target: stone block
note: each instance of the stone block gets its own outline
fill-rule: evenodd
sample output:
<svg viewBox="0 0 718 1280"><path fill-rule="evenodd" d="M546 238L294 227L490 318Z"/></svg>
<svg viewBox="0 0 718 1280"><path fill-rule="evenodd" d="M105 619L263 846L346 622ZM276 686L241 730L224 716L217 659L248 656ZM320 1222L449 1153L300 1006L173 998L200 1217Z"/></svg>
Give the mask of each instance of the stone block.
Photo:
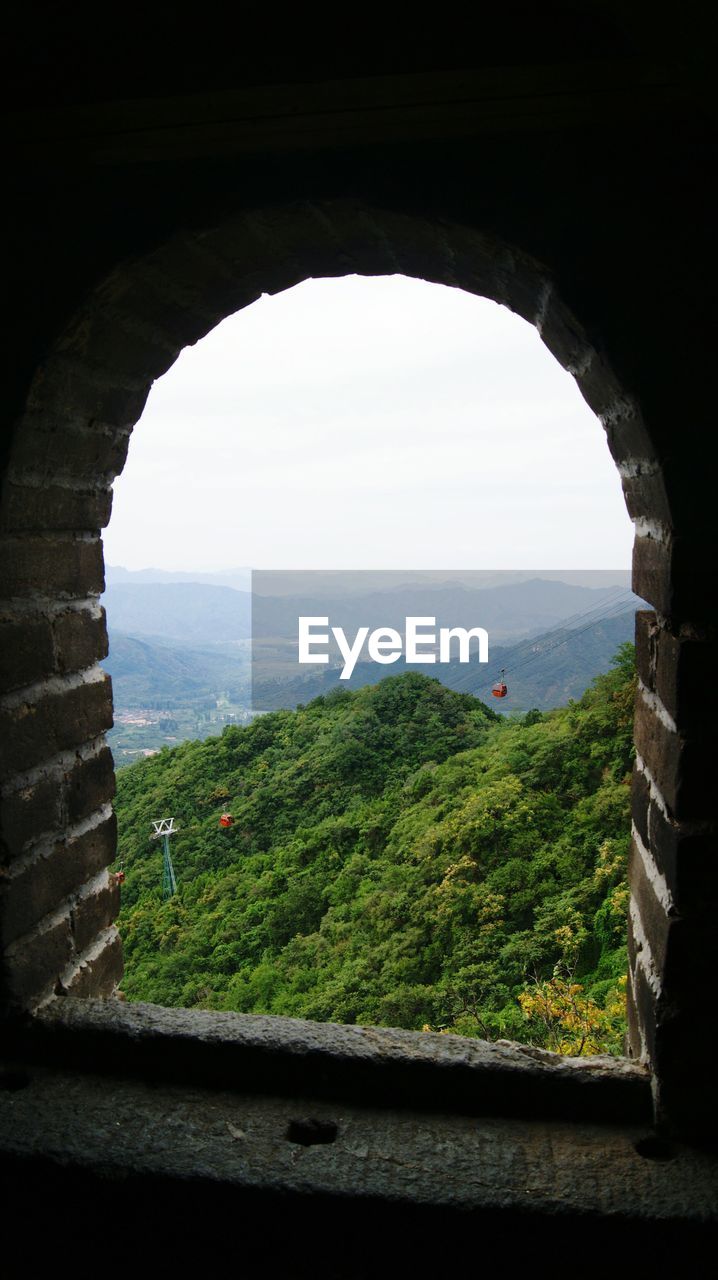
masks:
<svg viewBox="0 0 718 1280"><path fill-rule="evenodd" d="M62 818L61 793L58 776L53 772L39 778L32 783L7 793L0 803L0 829L3 843L11 860L18 856L27 844L47 833L56 830Z"/></svg>
<svg viewBox="0 0 718 1280"><path fill-rule="evenodd" d="M671 568L670 549L666 544L651 537L637 535L634 541L632 561L632 586L635 593L648 602L661 614L666 615L671 613L673 605L673 593L671 579Z"/></svg>
<svg viewBox="0 0 718 1280"><path fill-rule="evenodd" d="M645 776L638 768L634 766L631 785L631 802L632 818L645 847L649 847L648 818L650 799L649 787Z"/></svg>
<svg viewBox="0 0 718 1280"><path fill-rule="evenodd" d="M111 682L105 675L101 680L71 686L60 692L50 692L45 697L0 711L0 776L9 777L32 768L67 748L79 746L99 736L112 725Z"/></svg>
<svg viewBox="0 0 718 1280"><path fill-rule="evenodd" d="M37 370L28 399L28 406L31 410L57 412L64 418L75 418L131 428L140 417L151 387L152 375L119 377L101 370L96 370L70 359L57 356Z"/></svg>
<svg viewBox="0 0 718 1280"><path fill-rule="evenodd" d="M630 920L629 919L628 940L629 963L631 974L632 1002L631 1020L639 1052L642 1039L645 1043L647 1059L652 1066L655 1060L655 1048L657 997L649 984L641 964L637 962L640 948L636 942Z"/></svg>
<svg viewBox="0 0 718 1280"><path fill-rule="evenodd" d="M108 640L105 613L102 609L100 616L93 615L89 610L66 610L53 618L52 626L56 653L56 669L63 674L80 671L92 666L107 656L108 650Z"/></svg>
<svg viewBox="0 0 718 1280"><path fill-rule="evenodd" d="M664 966L669 929L671 920L665 907L659 900L646 874L642 858L633 839L629 859L629 870L628 875L633 903L638 910L641 926L650 950L656 970L660 973Z"/></svg>
<svg viewBox="0 0 718 1280"><path fill-rule="evenodd" d="M622 486L628 512L632 520L647 520L656 521L669 530L673 527L673 517L665 487L663 476L646 465L645 470L640 470L640 462L636 463L637 473L622 477Z"/></svg>
<svg viewBox="0 0 718 1280"><path fill-rule="evenodd" d="M180 344L167 347L158 335L142 322L123 325L110 311L98 308L83 316L82 321L72 330L66 331L58 348L62 355L77 363L78 375L82 375L82 367L85 362L91 367L93 380L97 379L98 371L107 370L108 380L131 384L146 379L153 380L165 373L175 361L181 349Z"/></svg>
<svg viewBox="0 0 718 1280"><path fill-rule="evenodd" d="M650 847L675 900L678 911L683 915L690 916L715 913L718 909L718 827L706 828L693 828L689 825L677 822L666 814L653 799L649 805L648 820Z"/></svg>
<svg viewBox="0 0 718 1280"><path fill-rule="evenodd" d="M70 962L74 953L69 914L47 928L40 928L19 938L5 950L4 957L5 983L11 1005L24 1008L30 1007L45 995L50 994L57 984L60 975Z"/></svg>
<svg viewBox="0 0 718 1280"><path fill-rule="evenodd" d="M635 704L634 734L636 749L669 806L675 811L679 782L679 773L684 743L678 734L670 730L659 717L654 709L639 693Z"/></svg>
<svg viewBox="0 0 718 1280"><path fill-rule="evenodd" d="M108 746L103 746L94 754L86 758L78 757L75 763L67 773L64 780L64 805L68 822L73 823L90 816L95 811L114 797L116 788L112 754Z"/></svg>
<svg viewBox="0 0 718 1280"><path fill-rule="evenodd" d="M76 949L81 953L89 949L101 932L114 923L120 909L120 888L111 877L107 883L89 893L81 895L71 910L71 920Z"/></svg>
<svg viewBox="0 0 718 1280"><path fill-rule="evenodd" d="M79 430L76 422L61 420L49 413L28 413L18 425L13 443L11 459L12 475L18 478L27 472L38 478L45 478L49 485L58 477L74 480L99 481L110 480L122 470L126 459L130 435L125 427L114 431L102 428Z"/></svg>
<svg viewBox="0 0 718 1280"><path fill-rule="evenodd" d="M0 930L5 946L26 933L46 916L59 908L66 898L106 867L116 855L116 818L113 814L99 825L77 837L58 841L43 855L18 865L18 869L6 877L0 889Z"/></svg>
<svg viewBox="0 0 718 1280"><path fill-rule="evenodd" d="M644 421L635 406L625 399L617 387L615 397L608 406L594 409L600 416L606 431L610 452L617 463L627 463L653 458L655 453L654 446ZM586 397L591 407L598 403L598 397L594 402Z"/></svg>
<svg viewBox="0 0 718 1280"><path fill-rule="evenodd" d="M8 485L4 498L0 520L0 529L8 532L31 531L80 531L97 532L109 523L113 495L109 489L90 490L86 492L53 485L38 487L23 486L17 483Z"/></svg>
<svg viewBox="0 0 718 1280"><path fill-rule="evenodd" d="M113 930L108 933L104 946L97 952L94 947L91 953L81 960L73 975L64 983L64 993L69 996L83 998L98 998L111 996L122 978L124 970L121 941L117 932Z"/></svg>
<svg viewBox="0 0 718 1280"><path fill-rule="evenodd" d="M640 1028L637 1008L633 988L633 977L629 974L626 1011L627 1021L627 1027L625 1049L626 1056L639 1061L641 1059L642 1047Z"/></svg>
<svg viewBox="0 0 718 1280"><path fill-rule="evenodd" d="M710 819L714 803L715 768L712 732L708 732L705 736L685 738L670 728L659 716L656 709L639 695L636 701L634 728L636 750L644 762L672 815L679 820L695 820Z"/></svg>
<svg viewBox="0 0 718 1280"><path fill-rule="evenodd" d="M215 327L218 317L214 311L205 313L200 299L192 307L171 295L171 285L164 288L160 275L138 263L132 273L116 272L97 290L99 300L116 314L120 323L126 327L137 323L137 317L142 316L143 329L155 332L162 346L179 349L194 344Z"/></svg>
<svg viewBox="0 0 718 1280"><path fill-rule="evenodd" d="M716 934L714 920L705 918L689 920L679 918L671 922L667 943L663 977L665 999L674 1006L686 1012L690 1009L704 1010L705 1021L715 1025L713 1004Z"/></svg>
<svg viewBox="0 0 718 1280"><path fill-rule="evenodd" d="M51 623L48 618L40 614L28 616L19 615L14 618L6 617L0 620L0 688L5 693L34 683L52 672L54 665L54 649Z"/></svg>
<svg viewBox="0 0 718 1280"><path fill-rule="evenodd" d="M59 594L80 598L95 594L99 595L104 589L104 571L101 541L97 540L30 536L21 538L0 538L0 595L6 597L23 597L40 593L45 596Z"/></svg>
<svg viewBox="0 0 718 1280"><path fill-rule="evenodd" d="M658 629L658 624L655 612L646 610L638 610L635 616L635 640L637 673L644 686L652 692L655 692L655 667L656 659L655 655L656 633Z"/></svg>
<svg viewBox="0 0 718 1280"><path fill-rule="evenodd" d="M67 824L74 824L89 817L112 799L115 793L115 782L112 755L108 747L104 746L88 757L77 755L71 764L64 766L55 762L50 765L46 774L25 785L7 792L0 803L0 833L10 862L41 837L47 838Z"/></svg>
<svg viewBox="0 0 718 1280"><path fill-rule="evenodd" d="M657 694L680 730L687 733L700 731L714 725L718 717L718 683L715 678L718 661L718 641L678 637L659 627L655 639L655 686Z"/></svg>

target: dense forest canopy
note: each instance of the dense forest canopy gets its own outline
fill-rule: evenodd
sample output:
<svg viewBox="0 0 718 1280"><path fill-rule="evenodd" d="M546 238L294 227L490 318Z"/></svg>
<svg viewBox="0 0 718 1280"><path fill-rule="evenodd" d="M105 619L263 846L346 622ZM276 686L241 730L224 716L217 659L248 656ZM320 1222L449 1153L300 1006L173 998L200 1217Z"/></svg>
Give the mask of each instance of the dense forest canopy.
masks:
<svg viewBox="0 0 718 1280"><path fill-rule="evenodd" d="M632 645L621 645L610 673L598 678L580 700L560 710L503 720L471 695L455 693L433 679L410 672L352 692L339 689L294 711L277 711L203 742L188 742L119 773L120 856L126 876L120 925L125 947L127 998L165 1004L442 1031L536 1043L565 1053L621 1052L624 1018L626 886L634 681ZM153 819L172 815L181 829L171 848L180 890L163 902L161 850L148 839ZM222 810L232 811L235 825L224 831L217 823Z"/></svg>

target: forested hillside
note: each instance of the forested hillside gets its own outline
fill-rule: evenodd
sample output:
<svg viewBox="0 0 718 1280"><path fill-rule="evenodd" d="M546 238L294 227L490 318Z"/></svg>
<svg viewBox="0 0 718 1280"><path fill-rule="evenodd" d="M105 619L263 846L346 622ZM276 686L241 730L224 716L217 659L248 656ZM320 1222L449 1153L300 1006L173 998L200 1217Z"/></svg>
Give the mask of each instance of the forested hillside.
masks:
<svg viewBox="0 0 718 1280"><path fill-rule="evenodd" d="M457 694L423 675L408 673L353 692L337 690L294 711L278 711L201 743L187 743L122 771L118 777L119 846L126 876L120 925L125 945L127 997L161 1003L513 1038L568 1052L622 1051L627 893L625 871L628 843L633 691L633 647L623 645L612 670L569 708L503 721L470 695ZM172 815L181 829L172 850L180 891L165 903L161 898L161 851L148 840L152 819ZM217 818L226 808L236 817L233 828L221 830Z"/></svg>

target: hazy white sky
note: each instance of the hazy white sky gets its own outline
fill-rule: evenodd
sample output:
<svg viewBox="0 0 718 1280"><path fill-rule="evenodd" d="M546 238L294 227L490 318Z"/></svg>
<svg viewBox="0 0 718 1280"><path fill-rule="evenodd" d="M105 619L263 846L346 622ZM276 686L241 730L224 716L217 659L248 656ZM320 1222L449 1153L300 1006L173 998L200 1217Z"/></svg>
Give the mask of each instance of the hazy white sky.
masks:
<svg viewBox="0 0 718 1280"><path fill-rule="evenodd" d="M133 436L125 471L115 484L113 516L105 538L108 564L178 570L216 570L242 566L261 568L629 568L633 533L602 427L530 325L493 302L447 287L397 276L310 281L258 302L224 321L197 346L187 349L153 389Z"/></svg>

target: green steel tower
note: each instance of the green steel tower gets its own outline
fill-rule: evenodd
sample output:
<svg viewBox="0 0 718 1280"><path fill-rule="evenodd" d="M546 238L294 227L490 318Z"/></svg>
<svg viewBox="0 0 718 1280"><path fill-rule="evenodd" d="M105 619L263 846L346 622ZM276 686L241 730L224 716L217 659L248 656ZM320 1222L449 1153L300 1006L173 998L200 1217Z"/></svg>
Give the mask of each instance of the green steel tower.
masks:
<svg viewBox="0 0 718 1280"><path fill-rule="evenodd" d="M170 837L177 834L174 818L166 818L151 822L154 829L151 839L161 839L163 843L163 861L162 894L164 901L174 895L177 889L177 884L169 846Z"/></svg>

